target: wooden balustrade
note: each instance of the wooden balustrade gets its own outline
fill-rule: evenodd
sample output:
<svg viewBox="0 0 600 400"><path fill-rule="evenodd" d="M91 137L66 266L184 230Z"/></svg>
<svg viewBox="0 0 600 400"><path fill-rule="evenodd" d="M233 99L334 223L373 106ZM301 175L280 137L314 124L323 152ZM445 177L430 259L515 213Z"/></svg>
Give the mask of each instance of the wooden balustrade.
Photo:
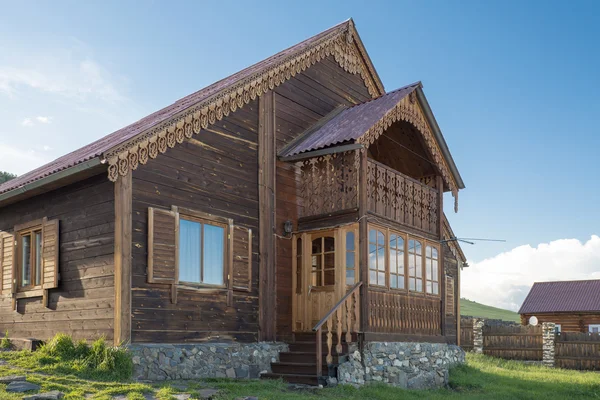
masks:
<svg viewBox="0 0 600 400"><path fill-rule="evenodd" d="M405 293L385 292L377 290L369 290L369 330L373 332L412 334L433 336L441 335L441 320L440 316L441 308L441 300L438 298L433 298L421 296L410 296Z"/></svg>
<svg viewBox="0 0 600 400"><path fill-rule="evenodd" d="M362 285L362 282L358 282L315 326L313 330L316 334L316 348L317 376L322 376L322 333L323 325L326 325L327 332L326 337L327 352L326 361L329 366L333 361L332 351L333 343L333 333L336 334L337 343L335 348L337 355L341 354L343 350L342 339L343 332L345 329L345 335L346 343L352 342L352 333L358 333L360 325L359 316L360 305L359 302L359 289Z"/></svg>
<svg viewBox="0 0 600 400"><path fill-rule="evenodd" d="M430 233L437 234L439 228L438 223L440 216L440 211L438 205L438 190L400 173L376 161L369 159L367 165L367 185L368 211L395 221Z"/></svg>

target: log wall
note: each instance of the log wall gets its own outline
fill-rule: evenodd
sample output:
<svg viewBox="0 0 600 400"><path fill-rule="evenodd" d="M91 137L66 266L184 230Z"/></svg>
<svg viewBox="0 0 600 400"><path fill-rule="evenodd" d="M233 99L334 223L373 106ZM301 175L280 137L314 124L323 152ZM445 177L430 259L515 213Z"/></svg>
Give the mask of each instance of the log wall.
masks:
<svg viewBox="0 0 600 400"><path fill-rule="evenodd" d="M540 314L536 313L535 315L539 324L546 322L552 322L561 325L561 332L589 332L589 324L600 324L600 313L596 314L590 313L548 313ZM521 322L523 325L527 325L530 317L534 314L521 314Z"/></svg>
<svg viewBox="0 0 600 400"><path fill-rule="evenodd" d="M48 308L42 305L42 296L17 300L17 310L13 311L10 293L2 293L0 297L0 331L8 331L10 337L24 337L45 340L60 332L71 334L76 339L94 339L104 335L110 343L113 337L114 276L114 184L108 181L104 173L85 180L8 206L0 209L0 231L12 231L15 225L46 217L59 220L59 268L60 278L57 289L49 289Z"/></svg>
<svg viewBox="0 0 600 400"><path fill-rule="evenodd" d="M259 328L258 273L258 152L258 101L253 101L202 132L137 169L133 174L133 214L132 341L162 343L219 341L233 340L247 342L257 341ZM171 302L170 285L153 283L147 283L147 232L148 206L169 209L174 205L233 219L233 223L253 230L255 238L252 242L252 291L248 293L233 291L232 305L228 305L227 290L209 292L179 287L177 294L177 304Z"/></svg>

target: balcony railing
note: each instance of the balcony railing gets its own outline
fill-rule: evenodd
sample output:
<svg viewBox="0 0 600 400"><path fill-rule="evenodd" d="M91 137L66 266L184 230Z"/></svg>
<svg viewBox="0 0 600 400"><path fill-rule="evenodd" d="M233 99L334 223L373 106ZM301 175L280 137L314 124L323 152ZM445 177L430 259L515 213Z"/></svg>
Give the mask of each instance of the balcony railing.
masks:
<svg viewBox="0 0 600 400"><path fill-rule="evenodd" d="M438 190L398 172L374 160L368 160L367 167L367 188L368 208L369 212L424 231L430 233L437 234L439 213L438 204Z"/></svg>

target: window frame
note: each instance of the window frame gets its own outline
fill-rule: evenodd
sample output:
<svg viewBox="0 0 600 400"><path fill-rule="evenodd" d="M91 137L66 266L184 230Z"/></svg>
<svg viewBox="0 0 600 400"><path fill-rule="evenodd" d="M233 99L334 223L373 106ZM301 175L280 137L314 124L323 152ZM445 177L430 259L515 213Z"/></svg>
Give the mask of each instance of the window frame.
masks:
<svg viewBox="0 0 600 400"><path fill-rule="evenodd" d="M359 230L353 226L349 228L342 229L342 240L344 248L343 249L343 261L342 259L344 281L345 285L351 287L355 285L360 280L360 271L359 266L360 262L359 253ZM352 250L348 250L347 241L347 235L351 233L354 235L354 239L353 243L354 249ZM347 260L348 253L354 253L354 267L348 269ZM349 270L354 271L354 283L348 283L347 278L347 274Z"/></svg>
<svg viewBox="0 0 600 400"><path fill-rule="evenodd" d="M387 236L388 229L380 227L376 225L369 225L367 232L367 255L368 283L370 287L379 288L389 288L389 246L387 242L388 234ZM384 280L383 284L379 284L379 276L380 272L378 258L377 254L381 248L384 248L384 256L383 267ZM371 251L370 248L371 244L375 245L376 256L375 259L376 260L375 269L371 268L370 255ZM383 236L383 246L384 247L379 247L378 235L380 232ZM370 238L372 229L375 233L375 243L372 243ZM376 283L371 282L371 272L375 271Z"/></svg>
<svg viewBox="0 0 600 400"><path fill-rule="evenodd" d="M425 273L424 278L425 286L425 293L431 295L436 296L440 295L441 291L440 284L440 252L439 248L428 241L426 241L425 246ZM432 279L428 279L427 259L431 260ZM434 260L437 264L437 276L433 277L433 264ZM432 256L428 258L427 252L427 248L432 248ZM427 291L427 284L431 282L432 291L430 292ZM437 293L433 292L433 284L437 284ZM433 250L435 250L438 258L433 258ZM435 280L432 278L436 278Z"/></svg>
<svg viewBox="0 0 600 400"><path fill-rule="evenodd" d="M371 289L379 291L388 291L408 294L410 291L410 295L441 298L443 290L441 286L442 266L442 261L441 246L439 242L434 240L429 239L377 224L369 223L367 231L369 236L370 231L373 230L380 232L384 235L385 251L385 285L373 284L370 280L370 272L375 270L371 270L370 265L367 266L369 272L368 277L368 284ZM404 241L404 248L403 252L404 262L404 289L391 287L391 251L389 239L392 234L402 237ZM418 241L421 245L421 264L415 268L420 268L421 273L421 277L417 279L422 279L422 291L413 290L409 289L410 279L416 279L409 277L409 258L411 255L408 250L410 240ZM426 250L428 246L437 251L438 255L437 261L438 265L437 278L438 290L437 294L427 292ZM367 236L368 246L372 243Z"/></svg>
<svg viewBox="0 0 600 400"><path fill-rule="evenodd" d="M181 262L179 259L176 273L178 286L194 288L210 288L227 289L229 286L232 264L232 234L233 220L194 210L183 208L178 208L177 235L177 252L176 256L179 258L181 240L180 233L180 220L185 220L198 223L205 225L217 226L223 228L223 284L213 284L201 282L193 282L180 280L179 277L181 269ZM204 259L204 227L202 227L201 242L200 269L200 276L202 281L204 274Z"/></svg>
<svg viewBox="0 0 600 400"><path fill-rule="evenodd" d="M588 324L588 333L600 333L600 324ZM593 332L592 329L595 328L599 330L597 332Z"/></svg>
<svg viewBox="0 0 600 400"><path fill-rule="evenodd" d="M23 224L18 225L14 227L15 245L16 275L16 292L27 292L42 289L44 282L43 249L44 245L43 220L39 219ZM27 286L22 286L23 270L22 266L23 258L22 254L23 252L22 241L24 236L30 236L30 271L31 269L30 280L31 284ZM41 244L39 251L39 265L40 283L36 285L37 272L37 261L38 249L35 245L35 234L39 231Z"/></svg>
<svg viewBox="0 0 600 400"><path fill-rule="evenodd" d="M336 229L310 234L310 239L308 244L310 249L310 252L308 260L310 266L309 279L308 283L312 291L334 291L336 286L336 275L337 259L339 256L338 252L340 244ZM323 262L321 270L320 268L323 282L325 282L325 271L333 271L334 277L334 283L330 285L313 285L313 273L312 259L314 255L323 256ZM332 254L334 257L334 264L333 268L325 268L324 266L325 254ZM312 243L317 239L321 239L322 245L321 253L312 254ZM332 238L334 241L334 247L333 251L325 251L325 238ZM315 270L319 272L319 269Z"/></svg>

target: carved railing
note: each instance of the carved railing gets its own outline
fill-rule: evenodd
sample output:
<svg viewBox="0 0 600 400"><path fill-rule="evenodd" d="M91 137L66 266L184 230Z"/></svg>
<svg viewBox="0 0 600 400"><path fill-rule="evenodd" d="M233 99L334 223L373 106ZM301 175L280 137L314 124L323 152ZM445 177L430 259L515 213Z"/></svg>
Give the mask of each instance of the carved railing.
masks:
<svg viewBox="0 0 600 400"><path fill-rule="evenodd" d="M422 183L417 180L402 174L376 161L369 159L367 165L367 189L368 211L395 221L430 233L437 234L439 229L438 220L440 213L438 206L438 190Z"/></svg>
<svg viewBox="0 0 600 400"><path fill-rule="evenodd" d="M359 289L362 285L362 282L358 282L315 326L313 330L316 334L316 347L317 377L322 375L322 327L326 324L327 334L326 344L328 349L326 359L327 364L331 365L333 361L332 351L333 341L333 332L335 332L337 337L336 352L339 356L343 351L342 342L342 336L344 329L346 330L345 337L347 343L352 342L352 333L358 333L360 328L360 319Z"/></svg>
<svg viewBox="0 0 600 400"><path fill-rule="evenodd" d="M304 200L304 211L302 216L315 216L358 207L358 176L359 160L357 151L348 151L343 153L331 154L304 160L300 166L302 181L302 193Z"/></svg>
<svg viewBox="0 0 600 400"><path fill-rule="evenodd" d="M384 292L377 290L370 290L369 295L368 314L369 330L373 332L390 333L396 333L433 336L441 335L441 299L436 297L416 296L410 296L404 293Z"/></svg>

